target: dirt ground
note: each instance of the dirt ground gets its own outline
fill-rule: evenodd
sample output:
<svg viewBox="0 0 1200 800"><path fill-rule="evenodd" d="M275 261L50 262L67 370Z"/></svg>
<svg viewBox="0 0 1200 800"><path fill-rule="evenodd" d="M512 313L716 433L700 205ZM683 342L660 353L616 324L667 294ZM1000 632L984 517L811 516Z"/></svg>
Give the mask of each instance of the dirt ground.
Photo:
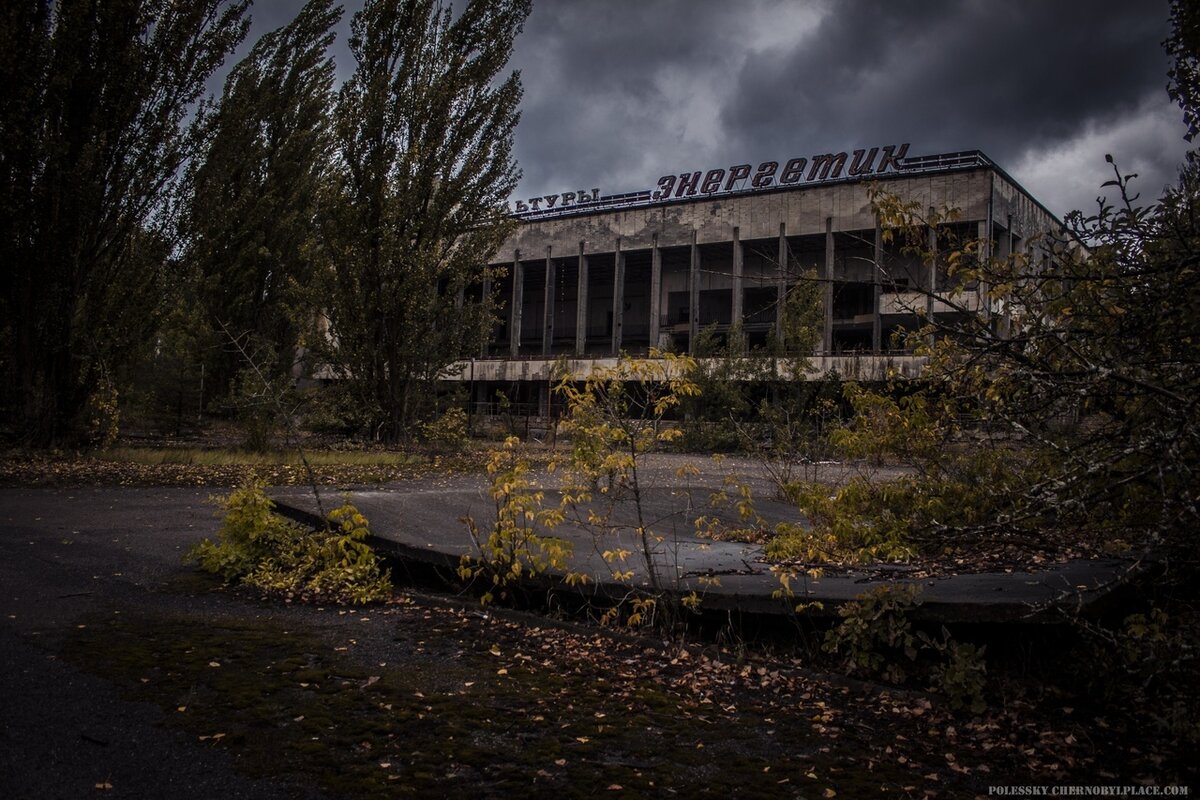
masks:
<svg viewBox="0 0 1200 800"><path fill-rule="evenodd" d="M1178 752L1053 689L1020 692L1001 684L984 713L952 712L937 694L852 681L826 671L800 645L814 640L798 629L794 645L748 641L732 628L700 640L690 635L664 640L521 612L481 608L474 599L401 590L387 605L353 610L284 606L223 588L182 562L183 553L217 528L207 489L85 488L0 489L0 636L4 637L0 795L15 797L63 796L298 797L586 796L855 797L987 796L994 785L1172 784L1190 779Z"/></svg>

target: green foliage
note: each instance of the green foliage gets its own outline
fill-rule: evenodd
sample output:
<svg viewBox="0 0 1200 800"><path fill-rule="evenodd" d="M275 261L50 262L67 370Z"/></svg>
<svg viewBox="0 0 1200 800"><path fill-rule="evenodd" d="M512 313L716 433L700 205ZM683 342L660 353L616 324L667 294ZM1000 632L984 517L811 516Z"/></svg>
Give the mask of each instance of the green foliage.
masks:
<svg viewBox="0 0 1200 800"><path fill-rule="evenodd" d="M749 352L744 330L737 322L722 334L714 324L700 331L692 351L695 358L688 376L699 389L699 395L681 400L680 408L684 421L677 446L685 451L722 452L741 450L762 455L768 450L783 452L793 441L798 428L792 424L809 413L807 406L815 394L810 381L811 355L820 340L822 296L814 270L798 271L798 280L788 289L782 312L782 328L771 330L766 346Z"/></svg>
<svg viewBox="0 0 1200 800"><path fill-rule="evenodd" d="M369 429L370 416L362 407L351 388L341 381L336 381L326 385L304 390L301 394L301 423L304 428L313 432L346 435L361 434Z"/></svg>
<svg viewBox="0 0 1200 800"><path fill-rule="evenodd" d="M377 556L365 540L368 535L367 520L349 503L330 513L333 530L309 530L274 513L274 504L265 494L260 484L249 480L229 495L218 500L225 513L217 542L205 539L188 554L203 569L233 581L288 599L347 604L362 604L386 600L391 591L390 577L380 567Z"/></svg>
<svg viewBox="0 0 1200 800"><path fill-rule="evenodd" d="M1197 634L1200 627L1193 604L1181 603L1169 611L1161 604L1144 612L1129 615L1111 629L1093 627L1087 631L1093 635L1081 657L1091 666L1088 693L1102 698L1110 706L1122 708L1145 726L1194 748L1200 744L1200 719L1195 712L1200 703L1200 656L1197 652Z"/></svg>
<svg viewBox="0 0 1200 800"><path fill-rule="evenodd" d="M87 407L88 417L88 443L99 448L110 448L116 441L119 434L120 412L117 390L110 377L104 376L89 399Z"/></svg>
<svg viewBox="0 0 1200 800"><path fill-rule="evenodd" d="M1172 63L1168 72L1168 91L1172 99L1178 103L1183 112L1186 129L1185 138L1191 142L1200 130L1200 10L1195 3L1187 0L1170 0L1171 34L1163 44Z"/></svg>
<svg viewBox="0 0 1200 800"><path fill-rule="evenodd" d="M245 364L235 375L230 388L229 402L245 437L243 447L254 452L266 452L275 448L278 434L290 424L289 416L296 403L290 375L279 373L275 366L277 361L272 345L266 341L247 336L235 343Z"/></svg>
<svg viewBox="0 0 1200 800"><path fill-rule="evenodd" d="M642 499L643 485L638 471L644 455L665 443L677 440L682 433L676 427L664 425L664 418L677 409L686 398L699 396L700 388L690 379L696 364L692 358L652 350L648 359L634 359L622 354L615 366L594 368L581 386L566 376L554 390L564 399L568 412L562 428L571 440L571 450L563 470L563 506L575 521L605 537L629 528L640 546L642 565L653 594L661 594L662 580L653 554L664 538L645 517ZM603 550L617 580L630 581L635 574L623 564L629 552L620 548ZM633 526L617 522L614 512L621 498L627 498L634 517Z"/></svg>
<svg viewBox="0 0 1200 800"><path fill-rule="evenodd" d="M903 665L916 661L918 641L908 614L920 604L918 588L910 585L885 585L860 595L856 600L842 606L838 612L843 621L827 633L823 647L826 652L843 656L845 669L850 673L873 677L881 677L893 683L902 683L908 675Z"/></svg>
<svg viewBox="0 0 1200 800"><path fill-rule="evenodd" d="M213 382L205 361L206 356L219 350L219 341L203 309L193 301L193 276L188 276L172 289L152 348L145 348L131 370L123 400L123 408L129 416L150 430L178 437L191 430L198 424L204 409L205 394L212 394Z"/></svg>
<svg viewBox="0 0 1200 800"><path fill-rule="evenodd" d="M1194 528L1200 521L1197 469L1200 464L1200 428L1195 423L1194 399L1200 391L1200 322L1193 310L1199 294L1197 203L1200 193L1200 163L1193 154L1181 170L1180 182L1153 205L1137 206L1127 176L1116 169L1107 184L1120 196L1114 204L1102 199L1094 216L1069 215L1067 235L1046 237L1007 257L988 257L989 243L947 235L937 251L916 250L948 276L944 291L950 301L976 292L992 313L967 313L926 320L919 351L930 358L923 379L924 420L910 412L911 425L877 447L893 452L905 447L908 462L936 479L989 471L978 455L990 448L938 448L953 433L948 410L969 416L984 440L1004 437L1018 446L999 448L1020 455L1002 481L978 481L975 502L963 504L989 512L963 522L972 535L1018 529L1031 535L1048 530L1082 533L1094 541L1195 548ZM888 231L913 243L952 214L939 211L933 216L892 196L876 195L877 207Z"/></svg>
<svg viewBox="0 0 1200 800"><path fill-rule="evenodd" d="M767 352L781 359L782 376L788 379L797 380L803 378L810 365L809 358L821 342L824 308L822 283L818 280L816 271L812 268L800 269L793 264L790 271L796 274L797 280L789 286L783 301L782 327L773 329L768 339Z"/></svg>
<svg viewBox="0 0 1200 800"><path fill-rule="evenodd" d="M907 395L885 394L850 383L844 389L852 414L847 423L830 426L828 440L839 458L857 463L860 471L835 488L813 480L784 482L782 494L804 514L806 524L784 524L768 547L768 556L780 560L906 560L918 554L940 555L959 546L961 536L1003 519L1008 521L1007 536L1036 533L1023 514L1027 505L1021 488L1054 478L1055 460L1003 443L975 446L961 423L962 402L925 388ZM907 467L907 473L881 479L874 468L885 463Z"/></svg>
<svg viewBox="0 0 1200 800"><path fill-rule="evenodd" d="M421 424L420 429L422 440L435 451L449 453L460 452L467 446L469 439L467 414L462 408L455 407L448 409L435 419Z"/></svg>
<svg viewBox="0 0 1200 800"><path fill-rule="evenodd" d="M289 24L262 36L244 59L231 70L219 102L203 124L203 152L190 169L184 226L188 237L187 263L197 274L196 299L214 327L226 329L231 337L250 337L274 354L267 381L290 373L303 332L320 313L320 299L308 295L316 260L313 219L330 164L329 110L332 106L334 66L328 51L341 10L330 0L309 0ZM243 360L234 348L224 347L211 358L209 381L223 388L237 382Z"/></svg>
<svg viewBox="0 0 1200 800"><path fill-rule="evenodd" d="M945 627L939 640L914 629L909 616L921 603L919 586L907 584L881 586L864 593L837 611L843 621L827 633L823 647L826 652L841 656L847 673L884 680L896 684L904 683L915 673L927 673L934 687L944 694L951 709L981 713L986 707L983 693L986 686L985 647L953 640Z"/></svg>
<svg viewBox="0 0 1200 800"><path fill-rule="evenodd" d="M490 483L489 493L495 503L496 519L486 536L472 517L464 518L476 547L477 556L463 555L458 573L464 580L485 579L491 584L480 600L485 603L507 599L513 588L522 580L542 574L551 569L566 570L572 550L570 542L547 535L565 517L560 509L544 507L544 493L530 480L528 460L520 454L518 438L509 436L501 450L492 451L487 467ZM565 580L569 585L586 581L586 576L568 573Z"/></svg>
<svg viewBox="0 0 1200 800"><path fill-rule="evenodd" d="M942 656L943 660L932 668L932 683L946 698L950 708L957 711L969 711L980 714L987 708L984 693L986 686L986 647L952 640L943 628L943 639L939 642L923 636L923 642Z"/></svg>
<svg viewBox="0 0 1200 800"><path fill-rule="evenodd" d="M351 22L350 47L357 66L339 93L333 129L337 159L318 225L326 266L315 285L328 313L330 341L323 358L355 388L356 397L373 418L372 430L391 442L409 435L413 422L428 415L434 406L434 383L451 363L479 346L493 314L494 297L477 292L490 275L486 266L516 224L505 206L519 175L511 152L521 90L518 73L501 76L530 8L530 0L480 0L455 9L432 0L369 0Z"/></svg>
<svg viewBox="0 0 1200 800"><path fill-rule="evenodd" d="M125 0L98 4L31 2L9 3L0 18L0 83L5 87L0 97L0 260L7 272L0 286L0 339L9 345L0 365L0 408L19 422L24 437L33 444L54 445L86 428L84 406L105 379L117 377L153 338L172 273L177 233L173 226L174 190L198 142L185 125L206 90L209 77L246 33L244 0Z"/></svg>

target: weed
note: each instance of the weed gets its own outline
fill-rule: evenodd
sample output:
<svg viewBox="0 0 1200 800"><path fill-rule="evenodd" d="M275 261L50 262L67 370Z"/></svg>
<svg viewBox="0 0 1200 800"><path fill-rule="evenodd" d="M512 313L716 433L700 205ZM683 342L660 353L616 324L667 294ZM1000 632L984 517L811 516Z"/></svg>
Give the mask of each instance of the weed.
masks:
<svg viewBox="0 0 1200 800"><path fill-rule="evenodd" d="M218 500L226 514L216 544L206 538L189 553L188 558L197 562L202 569L284 598L351 604L385 600L391 592L390 578L380 567L376 554L365 540L368 534L367 521L353 506L346 504L330 513L333 530L313 531L293 523L274 513L274 505L257 482L249 480L229 495Z"/></svg>

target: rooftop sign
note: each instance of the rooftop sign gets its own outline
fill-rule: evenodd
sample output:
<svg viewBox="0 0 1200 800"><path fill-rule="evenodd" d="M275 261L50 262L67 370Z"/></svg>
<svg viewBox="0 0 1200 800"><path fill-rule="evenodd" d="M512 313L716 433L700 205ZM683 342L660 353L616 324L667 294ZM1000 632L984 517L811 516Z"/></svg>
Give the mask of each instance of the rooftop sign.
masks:
<svg viewBox="0 0 1200 800"><path fill-rule="evenodd" d="M841 178L844 169L848 177L857 177L899 170L910 146L908 142L898 146L892 145L855 150L850 154L843 152L793 158L781 165L779 161L766 161L759 164L755 170L749 163L714 169L661 177L651 197L654 201L726 192L745 188L762 189L777 185L790 185ZM748 187L740 185L748 178L750 182Z"/></svg>
<svg viewBox="0 0 1200 800"><path fill-rule="evenodd" d="M908 158L909 143L793 158L786 161L765 161L754 167L750 164L664 176L659 179L655 190L601 196L599 188L549 195L517 201L513 204L512 213L522 219L538 219L585 211L640 206L664 201L733 192L755 191L801 184L869 177L888 173L941 170L990 162L977 151Z"/></svg>

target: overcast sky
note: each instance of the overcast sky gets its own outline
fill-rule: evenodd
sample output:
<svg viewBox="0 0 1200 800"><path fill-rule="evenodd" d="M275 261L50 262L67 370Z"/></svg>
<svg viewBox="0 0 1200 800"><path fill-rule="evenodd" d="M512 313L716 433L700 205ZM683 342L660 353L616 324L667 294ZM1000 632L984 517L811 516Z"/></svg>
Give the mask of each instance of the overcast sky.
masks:
<svg viewBox="0 0 1200 800"><path fill-rule="evenodd" d="M1109 174L1103 156L1111 152L1125 172L1138 172L1137 187L1150 199L1172 180L1186 148L1180 113L1165 94L1167 60L1160 44L1168 33L1167 0L571 0L534 0L534 10L516 47L512 66L522 71L525 93L515 151L524 175L515 199L600 186L604 194L653 188L660 175L908 142L910 155L981 149L1059 216L1078 207L1089 211ZM257 0L251 38L286 21L302 3L289 0ZM363 0L342 0L347 8L335 53L340 77L354 69L345 41L349 18Z"/></svg>

